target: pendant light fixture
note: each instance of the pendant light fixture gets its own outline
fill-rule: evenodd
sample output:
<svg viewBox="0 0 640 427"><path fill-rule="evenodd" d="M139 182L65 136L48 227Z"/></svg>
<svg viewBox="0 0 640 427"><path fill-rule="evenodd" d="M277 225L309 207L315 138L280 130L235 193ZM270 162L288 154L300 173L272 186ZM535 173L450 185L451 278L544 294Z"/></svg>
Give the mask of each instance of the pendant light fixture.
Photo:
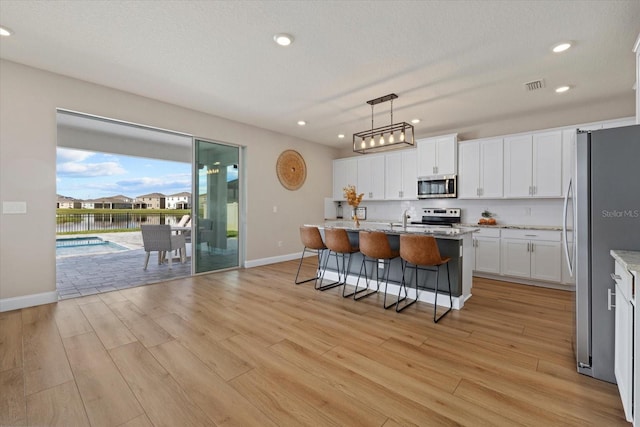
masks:
<svg viewBox="0 0 640 427"><path fill-rule="evenodd" d="M353 151L363 154L373 152L386 150L400 146L414 146L414 126L405 122L393 123L393 100L399 97L395 94L389 94L366 102L371 105L371 129L353 134ZM390 125L374 128L374 105L388 101L391 101L390 121ZM389 136L385 140L385 135Z"/></svg>

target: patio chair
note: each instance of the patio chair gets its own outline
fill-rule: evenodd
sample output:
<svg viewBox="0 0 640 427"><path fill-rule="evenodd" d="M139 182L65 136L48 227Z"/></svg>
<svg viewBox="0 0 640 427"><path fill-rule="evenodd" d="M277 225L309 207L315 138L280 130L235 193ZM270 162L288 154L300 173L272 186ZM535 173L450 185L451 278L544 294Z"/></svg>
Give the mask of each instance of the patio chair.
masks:
<svg viewBox="0 0 640 427"><path fill-rule="evenodd" d="M181 263L184 263L186 259L186 247L184 235L172 235L171 225L141 225L142 236L144 248L146 252L146 257L143 269L146 271L151 251L158 251L158 265L162 264L168 252L169 254L168 259L169 269L172 269L172 260L171 251L175 250L179 250Z"/></svg>
<svg viewBox="0 0 640 427"><path fill-rule="evenodd" d="M182 216L182 217L176 225L178 227L182 227L186 226L187 222L191 221L190 220L190 215L186 214Z"/></svg>

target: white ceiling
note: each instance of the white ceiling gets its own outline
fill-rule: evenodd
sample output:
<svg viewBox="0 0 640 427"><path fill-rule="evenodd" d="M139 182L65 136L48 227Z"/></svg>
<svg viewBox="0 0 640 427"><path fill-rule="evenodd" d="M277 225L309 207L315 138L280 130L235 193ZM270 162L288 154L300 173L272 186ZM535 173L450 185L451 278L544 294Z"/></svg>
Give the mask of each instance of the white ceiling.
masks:
<svg viewBox="0 0 640 427"><path fill-rule="evenodd" d="M174 1L60 1L0 0L0 24L16 32L12 37L0 39L0 57L10 60L328 145L348 146L352 134L371 127L371 110L365 101L394 92L400 96L394 103L394 122L423 119L416 127L416 136L443 134L508 117L552 109L571 108L580 104L623 96L633 97L634 69L633 44L640 31L640 1ZM295 35L294 44L285 48L277 46L271 38L280 31ZM376 127L389 123L389 103L376 105ZM547 88L536 92L525 92L523 83L544 77ZM552 45L570 39L576 46L562 54L552 54ZM560 96L552 89L566 83L574 89ZM298 127L297 120L307 120L308 126ZM338 132L346 135L344 142L337 139Z"/></svg>

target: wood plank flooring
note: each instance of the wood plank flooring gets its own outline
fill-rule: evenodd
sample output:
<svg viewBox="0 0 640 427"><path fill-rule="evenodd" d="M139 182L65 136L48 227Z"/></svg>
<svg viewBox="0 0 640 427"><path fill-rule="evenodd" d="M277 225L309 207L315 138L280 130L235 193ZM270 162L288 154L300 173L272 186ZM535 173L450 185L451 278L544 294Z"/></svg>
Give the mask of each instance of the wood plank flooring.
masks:
<svg viewBox="0 0 640 427"><path fill-rule="evenodd" d="M382 309L382 295L356 301L341 298L341 288L318 293L311 284L293 285L298 261L182 279L0 314L0 426L409 426L467 425L472 426L607 426L626 425L616 386L577 374L571 346L573 293L475 278L471 298L462 310L452 312L437 325L432 322L432 306L419 302L401 313ZM313 275L314 267L310 258L302 273Z"/></svg>

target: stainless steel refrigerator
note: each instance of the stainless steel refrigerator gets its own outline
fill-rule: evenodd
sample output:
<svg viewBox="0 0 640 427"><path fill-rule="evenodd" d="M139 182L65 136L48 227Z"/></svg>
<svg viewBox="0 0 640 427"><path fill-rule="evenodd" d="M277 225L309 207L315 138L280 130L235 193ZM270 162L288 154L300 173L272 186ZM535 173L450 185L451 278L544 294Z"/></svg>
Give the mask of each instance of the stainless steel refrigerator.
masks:
<svg viewBox="0 0 640 427"><path fill-rule="evenodd" d="M575 170L566 195L563 221L565 232L565 253L576 282L575 315L575 349L578 372L603 380L615 383L614 368L614 311L612 295L615 291L614 282L610 275L614 272L614 262L610 254L610 249L631 250L640 250L640 125L630 126L577 133ZM567 242L573 240L573 245Z"/></svg>

